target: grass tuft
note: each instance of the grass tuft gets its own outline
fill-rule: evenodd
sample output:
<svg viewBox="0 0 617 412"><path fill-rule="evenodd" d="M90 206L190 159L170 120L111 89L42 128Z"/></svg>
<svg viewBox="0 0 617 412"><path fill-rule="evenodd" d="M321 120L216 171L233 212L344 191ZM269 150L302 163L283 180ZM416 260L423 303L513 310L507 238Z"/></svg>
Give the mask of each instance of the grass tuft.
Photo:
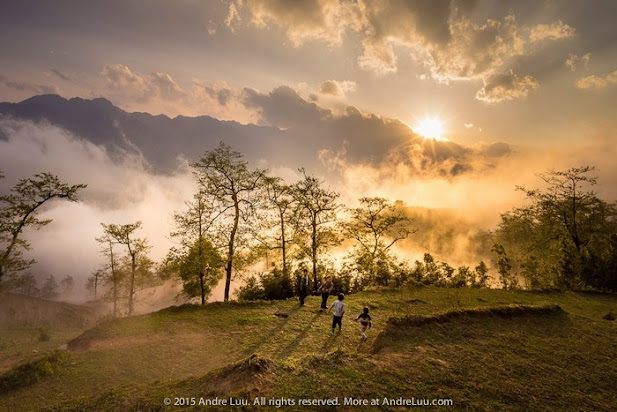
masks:
<svg viewBox="0 0 617 412"><path fill-rule="evenodd" d="M66 359L66 355L58 351L43 358L28 362L19 366L0 376L0 394L5 394L14 390L32 385L46 377L52 375L60 370Z"/></svg>

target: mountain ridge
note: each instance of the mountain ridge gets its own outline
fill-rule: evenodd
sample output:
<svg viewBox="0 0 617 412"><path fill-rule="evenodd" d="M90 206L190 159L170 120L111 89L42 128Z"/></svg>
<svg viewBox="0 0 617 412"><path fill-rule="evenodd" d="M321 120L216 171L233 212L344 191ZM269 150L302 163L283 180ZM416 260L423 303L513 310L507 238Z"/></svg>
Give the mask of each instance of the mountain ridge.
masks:
<svg viewBox="0 0 617 412"><path fill-rule="evenodd" d="M281 143L281 130L270 126L244 125L235 121L224 121L205 115L194 117L178 116L171 118L163 114L155 115L145 112L128 112L116 106L110 101L104 98L86 99L79 97L67 98L52 94L34 96L17 103L0 103L0 114L19 120L39 122L45 120L51 124L62 128L81 138L106 148L113 154L140 152L156 172L171 172L177 167L176 160L180 154L195 161L204 150L212 149L219 141L223 141L246 154L254 160L266 155L268 147L275 147Z"/></svg>

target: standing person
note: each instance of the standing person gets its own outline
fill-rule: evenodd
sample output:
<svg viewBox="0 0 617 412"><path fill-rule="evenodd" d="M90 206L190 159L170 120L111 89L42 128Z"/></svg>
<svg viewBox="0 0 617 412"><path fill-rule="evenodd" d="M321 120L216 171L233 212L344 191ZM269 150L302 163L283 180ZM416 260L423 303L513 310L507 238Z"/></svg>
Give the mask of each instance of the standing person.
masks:
<svg viewBox="0 0 617 412"><path fill-rule="evenodd" d="M303 269L303 273L300 279L300 283L299 300L300 306L304 306L304 301L308 293L308 271L305 267L305 269Z"/></svg>
<svg viewBox="0 0 617 412"><path fill-rule="evenodd" d="M366 331L367 327L372 329L372 323L371 318L368 312L369 312L369 308L365 307L364 306L363 312L356 319L356 321L360 321L361 329L361 336L362 340L366 340L367 338Z"/></svg>
<svg viewBox="0 0 617 412"><path fill-rule="evenodd" d="M345 312L345 306L343 302L344 296L342 292L338 296L338 300L333 303L328 311L329 313L334 307L334 311L332 323L332 329L331 334L334 335L336 325L340 326L339 327L339 334L342 329L342 318Z"/></svg>
<svg viewBox="0 0 617 412"><path fill-rule="evenodd" d="M321 293L322 301L321 305L321 309L328 309L327 304L327 302L329 295L332 291L334 287L334 286L331 275L326 278L326 282L321 285L318 290L318 293Z"/></svg>

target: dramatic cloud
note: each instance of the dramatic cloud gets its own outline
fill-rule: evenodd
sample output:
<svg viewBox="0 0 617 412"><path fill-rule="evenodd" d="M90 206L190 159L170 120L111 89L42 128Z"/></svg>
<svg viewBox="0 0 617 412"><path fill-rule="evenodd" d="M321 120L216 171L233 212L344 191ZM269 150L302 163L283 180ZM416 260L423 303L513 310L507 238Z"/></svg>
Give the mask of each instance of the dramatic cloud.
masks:
<svg viewBox="0 0 617 412"><path fill-rule="evenodd" d="M320 40L332 45L337 45L341 44L343 34L347 27L359 28L359 11L357 6L353 1L325 0L291 1L279 0L257 0L246 3L240 0L230 4L228 17L226 23L231 27L235 20L240 20L238 11L246 7L250 16L250 22L259 27L265 27L272 22L285 28L287 36L296 47L307 41Z"/></svg>
<svg viewBox="0 0 617 412"><path fill-rule="evenodd" d="M12 80L0 74L0 85L13 89L21 91L25 91L36 94L61 94L60 89L54 85L44 85L21 81Z"/></svg>
<svg viewBox="0 0 617 412"><path fill-rule="evenodd" d="M580 89L601 89L616 85L617 83L617 69L611 72L604 75L592 75L579 79L576 83L576 87Z"/></svg>
<svg viewBox="0 0 617 412"><path fill-rule="evenodd" d="M256 123L260 117L253 110L247 109L243 102L244 98L244 91L240 88L235 88L229 85L225 82L205 82L198 79L193 79L193 85L192 90L186 101L182 115L202 115L206 114L222 120L234 120L243 123Z"/></svg>
<svg viewBox="0 0 617 412"><path fill-rule="evenodd" d="M494 74L484 80L484 87L476 93L476 98L487 103L494 103L526 97L530 91L538 87L538 83L533 77L528 75L520 77L511 70L508 73Z"/></svg>
<svg viewBox="0 0 617 412"><path fill-rule="evenodd" d="M256 109L261 118L261 123L284 128L313 124L318 124L325 118L332 116L332 112L304 99L292 88L288 86L280 86L268 94L264 94L252 89L245 88L244 93L244 102L247 107Z"/></svg>
<svg viewBox="0 0 617 412"><path fill-rule="evenodd" d="M531 28L529 38L531 42L534 42L544 40L559 40L569 38L575 35L575 29L559 20L552 24L541 24L534 26L536 27Z"/></svg>
<svg viewBox="0 0 617 412"><path fill-rule="evenodd" d="M474 23L464 17L457 21L451 23L452 40L442 47L435 48L431 55L431 70L434 78L443 81L469 79L478 79L491 73L503 65L505 60L524 53L524 41L520 34L514 15L509 15L500 21L489 19L482 25Z"/></svg>
<svg viewBox="0 0 617 412"><path fill-rule="evenodd" d="M131 71L128 66L121 64L108 64L103 67L101 74L104 78L109 91L114 98L123 101L142 103L146 103L155 98L162 98L168 100L178 100L184 97L186 94L176 83L169 74L163 73L152 73L146 76L140 75Z"/></svg>
<svg viewBox="0 0 617 412"><path fill-rule="evenodd" d="M346 93L354 91L356 88L356 83L352 81L345 81L327 80L321 84L319 92L324 95L328 95L338 97L345 97Z"/></svg>
<svg viewBox="0 0 617 412"><path fill-rule="evenodd" d="M105 81L106 89L94 92L95 95L102 95L110 99L126 110L146 111L152 113L163 113L170 116L182 115L189 116L209 115L222 120L234 120L245 123L255 122L258 118L255 112L247 109L243 103L243 89L235 88L222 81L216 82L208 82L193 77L191 86L186 89L182 88L170 74L157 72L148 74L142 74L132 71L128 66L121 64L112 64L103 66L101 74Z"/></svg>
<svg viewBox="0 0 617 412"><path fill-rule="evenodd" d="M231 3L230 14L236 14L238 9L246 10L253 23L260 27L275 25L284 28L289 39L296 47L313 40L324 41L332 46L341 44L343 34L347 29L358 34L362 45L362 53L357 59L358 66L380 75L397 72L402 50L410 54L413 60L427 68L433 78L440 82L448 82L454 80L480 79L499 71L511 59L529 53L526 49L526 44L546 40L560 40L574 36L574 29L560 20L551 24L539 24L531 28L519 26L514 14L509 14L501 19L491 18L479 21L470 18L477 6L477 1L446 1L360 0L356 1L318 0L303 2L262 1Z"/></svg>
<svg viewBox="0 0 617 412"><path fill-rule="evenodd" d="M570 68L572 72L575 72L579 63L582 63L585 70L589 70L589 64L591 56L590 53L585 54L581 56L579 56L571 52L565 62L565 65Z"/></svg>

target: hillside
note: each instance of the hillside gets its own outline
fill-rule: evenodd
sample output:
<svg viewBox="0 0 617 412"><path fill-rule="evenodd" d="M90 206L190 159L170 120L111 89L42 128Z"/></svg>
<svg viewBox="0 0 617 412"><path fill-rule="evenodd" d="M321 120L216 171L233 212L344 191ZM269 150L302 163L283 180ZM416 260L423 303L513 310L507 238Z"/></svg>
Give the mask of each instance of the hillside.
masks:
<svg viewBox="0 0 617 412"><path fill-rule="evenodd" d="M104 314L104 308L97 305L78 305L62 302L58 302L25 295L6 293L0 293L0 327L8 328L23 327L36 327L45 326L79 328L91 327Z"/></svg>
<svg viewBox="0 0 617 412"><path fill-rule="evenodd" d="M69 341L67 352L42 351L38 360L17 366L0 377L0 410L163 410L165 397L177 403L205 402L217 404L212 409L229 411L255 399L285 406L286 410L326 410L336 408L331 405L299 406L299 402L339 402L343 410L371 410L370 401L376 399L382 410L393 410L402 402L423 402L434 399L451 399L458 410L611 410L617 401L614 383L617 379L617 324L602 317L617 308L616 295L572 293L549 293L516 291L424 288L418 289L368 291L346 297L347 312L342 333L330 336L330 315L319 311L317 297L309 297L305 307L300 308L295 300L271 302L209 304L204 307L188 305L169 308L156 313L105 322ZM367 305L375 322L366 342L360 342L358 326L352 321Z"/></svg>

